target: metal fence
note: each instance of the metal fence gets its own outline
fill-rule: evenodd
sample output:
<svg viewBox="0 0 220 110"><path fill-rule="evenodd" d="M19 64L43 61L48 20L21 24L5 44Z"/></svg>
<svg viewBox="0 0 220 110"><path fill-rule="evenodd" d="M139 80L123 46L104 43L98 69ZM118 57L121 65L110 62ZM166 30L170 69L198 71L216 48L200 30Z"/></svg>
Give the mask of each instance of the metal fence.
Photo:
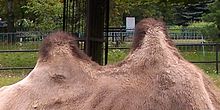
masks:
<svg viewBox="0 0 220 110"><path fill-rule="evenodd" d="M26 61L28 60L20 61L24 59L22 59L19 58L24 57L25 60L26 59L33 59L31 58L38 56L35 54L37 54L39 46L40 46L43 39L49 32L45 32L34 31L30 32L25 32L7 33L0 33L0 70L10 70L29 69L33 69L33 67L30 63L31 66L27 66L30 64L24 65L21 63ZM21 64L16 64L16 62L20 62ZM26 62L28 63L30 62Z"/></svg>
<svg viewBox="0 0 220 110"><path fill-rule="evenodd" d="M38 53L38 49L42 41L42 39L50 32L28 32L30 33L24 32L21 32L17 33L3 33L5 34L0 33L0 70L13 70L28 69L32 69L36 62L32 62L30 61L31 64L19 65L7 65L8 63L2 62L3 58L5 59L5 55L8 59L11 59L7 62L13 61L11 62L16 62L17 59L14 59L10 57L10 55L14 55L22 57L22 56L26 55L28 56L23 59L20 60L26 60L29 58L28 55L30 56L30 59L35 59L31 61L35 61L37 60L36 55ZM185 44L176 44L176 45L179 49L184 57L188 60L193 63L202 64L208 64L213 66L211 67L215 70L217 74L219 70L219 50L220 44L218 43L201 43L187 44L183 43ZM78 45L82 50L84 47L84 40L80 39L78 43ZM115 49L130 49L127 47L120 47L115 46L117 47L111 47L107 48L110 50ZM112 36L108 38L110 39L108 40L113 40L110 38L114 38L119 36ZM15 39L14 39L10 37L15 37ZM12 40L16 40L13 43ZM194 56L195 57L197 58L195 60ZM6 64L1 64L1 63L5 63ZM129 37L124 37L127 38Z"/></svg>
<svg viewBox="0 0 220 110"><path fill-rule="evenodd" d="M203 64L203 69L207 67L209 67L206 69L210 69L214 70L214 72L218 74L219 72L219 62L220 64L219 57L220 57L219 52L220 43L203 43L199 44L195 43L197 44L176 44L176 46L179 50L184 58L188 60L190 62L196 64ZM111 47L108 49L121 49L119 50L125 49L129 49L131 48L121 47Z"/></svg>

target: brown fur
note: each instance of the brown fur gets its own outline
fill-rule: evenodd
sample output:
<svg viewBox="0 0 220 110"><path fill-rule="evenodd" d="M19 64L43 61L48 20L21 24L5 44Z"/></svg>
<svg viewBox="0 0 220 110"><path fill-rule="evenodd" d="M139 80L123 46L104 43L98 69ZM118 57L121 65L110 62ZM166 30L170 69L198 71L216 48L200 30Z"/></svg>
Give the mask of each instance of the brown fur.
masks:
<svg viewBox="0 0 220 110"><path fill-rule="evenodd" d="M55 33L53 33L47 36L44 40L42 46L41 44L41 48L39 52L40 59L43 61L45 61L52 55L51 53L55 51L60 53L61 55L62 53L65 54L70 53L71 54L75 57L77 57L85 60L89 60L89 59L81 50L80 51L76 45L76 37L60 31L59 31ZM57 47L62 49L55 50ZM64 52L64 50L69 51L66 53ZM63 50L63 51L59 51L59 50Z"/></svg>
<svg viewBox="0 0 220 110"><path fill-rule="evenodd" d="M40 52L40 56L37 64L34 70L23 80L15 84L0 89L0 110L28 110L32 109L71 110L145 110L220 110L220 94L219 90L200 69L182 58L178 51L172 44L166 33L165 27L164 23L154 19L145 19L136 25L136 29L133 48L125 60L115 65L100 66L92 61L83 53L78 50L73 44L74 39L70 36L62 32L60 32L50 35L44 42Z"/></svg>

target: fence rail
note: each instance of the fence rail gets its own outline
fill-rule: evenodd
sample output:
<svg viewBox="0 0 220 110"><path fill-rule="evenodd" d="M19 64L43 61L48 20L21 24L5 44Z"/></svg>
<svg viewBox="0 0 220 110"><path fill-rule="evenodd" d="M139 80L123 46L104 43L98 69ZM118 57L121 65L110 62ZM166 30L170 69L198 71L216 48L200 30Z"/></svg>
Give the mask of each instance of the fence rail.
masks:
<svg viewBox="0 0 220 110"><path fill-rule="evenodd" d="M205 44L176 44L177 47L197 47L210 46L214 47L214 51L210 51L216 55L214 56L213 56L215 60L199 61L189 61L192 63L210 64L214 64L216 65L215 67L217 74L219 71L219 62L220 64L219 57L219 51L220 43L209 43ZM0 54L3 53L10 53L25 52L36 52L40 51L37 49L33 49L35 50L0 50ZM26 69L32 69L35 67L0 67L0 70L11 70ZM108 49L110 50L115 49L119 49L121 50L125 49L129 49L131 48L123 47L109 47Z"/></svg>
<svg viewBox="0 0 220 110"><path fill-rule="evenodd" d="M51 32L38 32L32 31L34 32L27 32L7 33L0 33L0 48L0 54L7 53L27 53L36 52L40 51L38 49L39 45L44 37ZM201 50L205 56L206 49L204 48L208 47L212 47L214 49L212 50L206 50L213 53L215 53L215 58L211 60L207 60L201 61L202 60L196 61L189 61L193 63L211 64L215 64L216 66L215 68L218 74L219 68L219 66L218 68L220 62L219 59L219 51L220 43L210 43L198 42L200 43L190 44L176 44L177 47L181 49L182 48L187 48L186 50L189 48L196 47L201 48ZM126 30L124 30L120 32L114 32L114 30L110 32L109 33L109 40L115 39L116 40L122 40L117 38L121 37L124 39L125 37L131 39L131 37L126 37L134 34L133 31L128 31L128 33L126 33ZM33 69L33 67L1 67L1 63L0 65L0 70L10 70L29 69ZM192 35L190 36L195 35L191 38L195 37L200 36L202 35L198 33L194 33L187 31L185 31L190 33L191 34L187 34L181 33L183 34L178 33L173 36L173 38L179 38L175 36L177 35L180 36ZM79 36L78 44L79 48L83 50L85 46L85 42L82 36ZM17 44L18 42L20 47L21 44L21 48L17 49L12 47L8 48L7 46L13 45L15 44L11 43L14 39L15 40ZM108 47L109 50L116 49L124 50L130 48L124 47ZM30 43L36 45L35 47L27 48L22 44L29 43ZM171 37L172 39L172 34L177 30L171 30ZM181 38L186 38L184 37L178 37ZM192 31L195 32L197 31Z"/></svg>
<svg viewBox="0 0 220 110"><path fill-rule="evenodd" d="M200 47L202 48L201 50L205 56L205 52L208 52L203 48L207 47L214 47L214 52L212 49L211 53L212 52L215 54L214 57L215 60L211 60L201 61L202 60L198 61L189 61L189 62L197 64L197 63L206 64L215 64L216 73L218 74L219 72L219 62L220 64L219 57L219 51L220 43L203 43L199 44L195 43L197 44L176 44L177 49L178 48L183 47ZM119 50L125 49L129 49L131 48L117 47L109 47L109 49L121 49ZM210 51L211 50L207 51L210 52Z"/></svg>

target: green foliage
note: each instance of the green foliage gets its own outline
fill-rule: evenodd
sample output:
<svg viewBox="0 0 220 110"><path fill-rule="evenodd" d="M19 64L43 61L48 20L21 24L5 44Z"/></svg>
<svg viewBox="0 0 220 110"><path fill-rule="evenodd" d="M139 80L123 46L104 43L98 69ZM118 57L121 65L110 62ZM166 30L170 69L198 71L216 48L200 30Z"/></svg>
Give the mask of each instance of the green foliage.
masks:
<svg viewBox="0 0 220 110"><path fill-rule="evenodd" d="M59 28L62 26L62 20L63 4L59 1L61 0L29 0L26 6L21 7L26 9L25 13L29 15L29 20L33 22L35 27L40 29L47 30L51 30Z"/></svg>
<svg viewBox="0 0 220 110"><path fill-rule="evenodd" d="M110 0L110 26L124 26L125 16L132 16L136 17L137 22L138 21L146 17L152 17L164 19L168 24L173 24L177 22L183 22L178 17L175 11L183 14L183 12L188 15L184 17L194 16L192 18L201 19L197 15L201 15L202 10L206 10L206 4L213 0L206 0L202 1L196 0L192 1L188 0ZM39 29L46 30L50 30L57 29L62 27L63 0L13 0L14 12L14 16L16 27L25 28L30 28L35 27ZM5 0L0 0L0 15L5 21L7 18L7 4ZM216 16L213 18L219 18L218 14L214 14L215 12L218 13L220 12L215 10L219 7L218 3L214 3L218 5L210 5L211 9L213 13L206 16ZM80 11L86 11L84 10L74 9L80 13L75 13L75 21L78 21L77 17L82 15ZM188 6L194 6L193 10L187 8L187 10L181 10L186 8ZM26 21L24 20L28 21L24 24L21 23ZM179 8L174 7L178 6ZM218 2L220 1L215 1ZM200 9L198 10L195 9ZM78 24L80 23L75 23Z"/></svg>
<svg viewBox="0 0 220 110"><path fill-rule="evenodd" d="M209 22L213 22L217 25L218 31L218 35L219 33L218 37L220 38L220 1L219 0L215 0L215 2L209 5L209 7L210 13L204 15L203 18L204 20Z"/></svg>
<svg viewBox="0 0 220 110"><path fill-rule="evenodd" d="M20 19L15 22L15 27L18 29L29 30L27 29L34 28L34 24L32 20L31 22L29 19Z"/></svg>
<svg viewBox="0 0 220 110"><path fill-rule="evenodd" d="M194 2L190 3L186 2L185 4L176 4L175 7L175 24L181 25L185 25L185 26L189 24L190 22L195 21L201 21L201 18L203 14L208 12L208 4L213 2L213 0L204 0L202 1Z"/></svg>
<svg viewBox="0 0 220 110"><path fill-rule="evenodd" d="M216 23L219 27L220 25L220 1L218 0L215 1L215 2L209 5L209 7L210 13L204 15L203 18L204 20Z"/></svg>
<svg viewBox="0 0 220 110"><path fill-rule="evenodd" d="M134 0L112 0L111 3L111 7L110 20L110 24L113 26L124 26L123 21L125 21L125 17L128 16L132 16L136 17L137 22L138 21L146 17L151 17L160 18L164 20L169 24L173 24L178 22L175 21L181 22L180 25L182 22L179 18L177 14L178 13L182 15L183 13L187 13L192 19L187 19L187 22L193 20L194 18L198 19L203 15L201 14L207 11L206 5L213 0L206 0L202 1L196 0L192 1L188 0ZM185 8L190 5L195 10L192 10L192 8Z"/></svg>
<svg viewBox="0 0 220 110"><path fill-rule="evenodd" d="M24 29L29 28L34 28L32 27L42 30L52 30L57 29L62 27L62 23L63 5L62 0L13 0L13 9L14 15L13 17L16 28L20 28ZM7 9L7 1L5 0L0 0L0 16L3 20L7 20L8 16Z"/></svg>
<svg viewBox="0 0 220 110"><path fill-rule="evenodd" d="M125 17L128 16L132 16L136 17L137 22L138 21L146 17L164 18L167 21L172 21L168 18L172 18L172 6L170 2L169 1L157 0L135 0L137 1L131 0L113 0L112 2L111 0L110 24L114 26L124 26L123 21L125 21Z"/></svg>
<svg viewBox="0 0 220 110"><path fill-rule="evenodd" d="M6 20L7 19L6 16L7 12L6 7L6 0L0 0L0 18L2 18L2 20Z"/></svg>
<svg viewBox="0 0 220 110"><path fill-rule="evenodd" d="M181 34L182 32L183 26L173 25L168 27L169 31L168 29L169 33Z"/></svg>
<svg viewBox="0 0 220 110"><path fill-rule="evenodd" d="M126 56L127 56L128 52L127 50L113 49L114 50L110 50L108 53L108 64L111 64L116 63L123 60Z"/></svg>
<svg viewBox="0 0 220 110"><path fill-rule="evenodd" d="M27 0L13 0L13 9L14 13L15 21L22 18L23 17L25 17L24 10L22 7L23 6L27 3ZM8 15L7 10L7 1L9 0L0 0L0 17L4 18L2 19L5 20L7 19L7 13Z"/></svg>
<svg viewBox="0 0 220 110"><path fill-rule="evenodd" d="M191 23L188 27L188 28L200 31L203 35L209 37L210 40L216 40L216 39L218 35L218 29L216 24L212 22L193 22L195 23Z"/></svg>

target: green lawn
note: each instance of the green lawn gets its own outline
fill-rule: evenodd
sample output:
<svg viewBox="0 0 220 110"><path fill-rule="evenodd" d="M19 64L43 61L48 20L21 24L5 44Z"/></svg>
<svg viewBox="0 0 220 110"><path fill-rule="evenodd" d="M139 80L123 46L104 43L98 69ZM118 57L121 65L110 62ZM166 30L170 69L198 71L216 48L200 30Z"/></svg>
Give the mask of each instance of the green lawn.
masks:
<svg viewBox="0 0 220 110"><path fill-rule="evenodd" d="M37 54L39 53L33 52L28 53L26 52L20 52L18 53L0 53L0 67L32 67L36 64L37 58ZM0 87L12 84L17 82L25 77L30 71L31 70L0 70ZM38 49L40 44L40 42L28 42L26 43L16 43L12 45L13 44L1 43L0 44L0 50L23 50Z"/></svg>
<svg viewBox="0 0 220 110"><path fill-rule="evenodd" d="M0 87L10 85L15 83L21 80L23 78L21 77L17 77L19 76L15 77L0 77Z"/></svg>
<svg viewBox="0 0 220 110"><path fill-rule="evenodd" d="M24 78L27 74L28 73L32 70L0 70L0 87L9 85L15 83Z"/></svg>
<svg viewBox="0 0 220 110"><path fill-rule="evenodd" d="M22 43L18 42L14 44L10 44L9 42L9 44L4 42L5 43L0 42L0 50L23 50L34 49L38 49L41 43L41 41L36 41L32 42L34 41L28 41L30 42L26 42Z"/></svg>
<svg viewBox="0 0 220 110"><path fill-rule="evenodd" d="M18 52L20 53L16 52L18 53L0 53L0 67L22 67L20 66L27 67L32 67L36 64L37 58L37 53L35 52L20 52L22 53Z"/></svg>
<svg viewBox="0 0 220 110"><path fill-rule="evenodd" d="M200 44L200 43L205 41L206 40L198 39L193 40L195 39L179 39L177 40L173 40L175 43L180 44L192 44L192 43L196 44Z"/></svg>

